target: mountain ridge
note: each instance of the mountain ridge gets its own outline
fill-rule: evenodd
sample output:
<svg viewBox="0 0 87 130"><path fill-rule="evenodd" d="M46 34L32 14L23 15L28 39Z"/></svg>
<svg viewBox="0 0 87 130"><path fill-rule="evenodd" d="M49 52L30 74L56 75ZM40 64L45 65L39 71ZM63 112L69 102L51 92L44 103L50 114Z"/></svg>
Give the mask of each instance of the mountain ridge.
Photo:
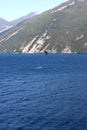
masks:
<svg viewBox="0 0 87 130"><path fill-rule="evenodd" d="M38 14L36 12L32 12L28 14L19 18L9 22L6 20L2 18L0 18L0 33L5 31L13 27L27 19L31 18L36 15Z"/></svg>
<svg viewBox="0 0 87 130"><path fill-rule="evenodd" d="M87 0L70 0L52 9L48 10L43 13L33 17L34 18L28 19L26 20L16 26L0 36L0 52L10 52L19 53L17 52L24 53L43 53L45 49L46 50L50 53L87 53L87 38L86 40L87 32L87 8L86 10L87 4Z"/></svg>
<svg viewBox="0 0 87 130"><path fill-rule="evenodd" d="M19 18L9 22L12 23L14 25L16 25L22 22L27 19L34 17L36 15L38 15L38 13L34 12L32 12L28 14Z"/></svg>
<svg viewBox="0 0 87 130"><path fill-rule="evenodd" d="M12 27L14 26L11 24L11 23L0 17L0 33Z"/></svg>

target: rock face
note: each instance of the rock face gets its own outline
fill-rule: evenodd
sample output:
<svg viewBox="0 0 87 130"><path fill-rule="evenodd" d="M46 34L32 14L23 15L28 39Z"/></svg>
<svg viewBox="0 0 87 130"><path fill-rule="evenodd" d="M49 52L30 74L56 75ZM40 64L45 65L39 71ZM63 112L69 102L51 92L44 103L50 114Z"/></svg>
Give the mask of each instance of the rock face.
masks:
<svg viewBox="0 0 87 130"><path fill-rule="evenodd" d="M87 0L70 0L58 6L39 15L33 17L33 18L26 20L18 25L14 27L8 31L0 35L0 52L15 52L28 53L42 53L46 50L50 53L87 53Z"/></svg>

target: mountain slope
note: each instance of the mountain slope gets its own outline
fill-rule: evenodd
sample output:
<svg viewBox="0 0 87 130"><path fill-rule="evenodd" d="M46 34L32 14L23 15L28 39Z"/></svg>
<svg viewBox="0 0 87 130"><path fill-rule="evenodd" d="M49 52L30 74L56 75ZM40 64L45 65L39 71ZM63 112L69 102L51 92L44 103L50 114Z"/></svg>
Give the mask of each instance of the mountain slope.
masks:
<svg viewBox="0 0 87 130"><path fill-rule="evenodd" d="M22 22L27 19L34 17L34 16L38 14L34 12L33 12L29 13L29 14L19 18L10 22L7 21L2 18L0 18L0 33L5 31L9 29Z"/></svg>
<svg viewBox="0 0 87 130"><path fill-rule="evenodd" d="M12 27L12 24L5 20L1 18L0 19L0 33Z"/></svg>
<svg viewBox="0 0 87 130"><path fill-rule="evenodd" d="M0 36L0 52L12 52L31 53L43 52L45 50L52 53L87 53L87 9L87 0L70 0L58 6L53 9L47 11L43 13L28 20L26 20L22 23L11 29L5 33Z"/></svg>

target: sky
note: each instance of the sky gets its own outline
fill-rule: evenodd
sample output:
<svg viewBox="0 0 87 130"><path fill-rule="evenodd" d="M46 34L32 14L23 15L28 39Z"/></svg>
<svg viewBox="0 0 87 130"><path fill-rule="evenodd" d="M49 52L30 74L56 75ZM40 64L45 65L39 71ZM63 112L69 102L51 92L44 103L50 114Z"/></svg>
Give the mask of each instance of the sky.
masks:
<svg viewBox="0 0 87 130"><path fill-rule="evenodd" d="M49 9L53 8L62 3L68 0L0 0L0 17L3 18L8 21L11 21L26 15L32 12L42 13L43 12Z"/></svg>

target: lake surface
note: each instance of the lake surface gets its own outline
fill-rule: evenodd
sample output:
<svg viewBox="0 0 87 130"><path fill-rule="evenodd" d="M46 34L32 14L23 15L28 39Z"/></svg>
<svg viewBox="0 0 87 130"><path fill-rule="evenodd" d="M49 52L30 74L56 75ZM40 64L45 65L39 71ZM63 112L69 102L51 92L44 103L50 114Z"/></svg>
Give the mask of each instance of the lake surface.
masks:
<svg viewBox="0 0 87 130"><path fill-rule="evenodd" d="M0 54L0 130L87 130L87 55L83 54L82 55L78 54L49 54L46 56L43 54Z"/></svg>

